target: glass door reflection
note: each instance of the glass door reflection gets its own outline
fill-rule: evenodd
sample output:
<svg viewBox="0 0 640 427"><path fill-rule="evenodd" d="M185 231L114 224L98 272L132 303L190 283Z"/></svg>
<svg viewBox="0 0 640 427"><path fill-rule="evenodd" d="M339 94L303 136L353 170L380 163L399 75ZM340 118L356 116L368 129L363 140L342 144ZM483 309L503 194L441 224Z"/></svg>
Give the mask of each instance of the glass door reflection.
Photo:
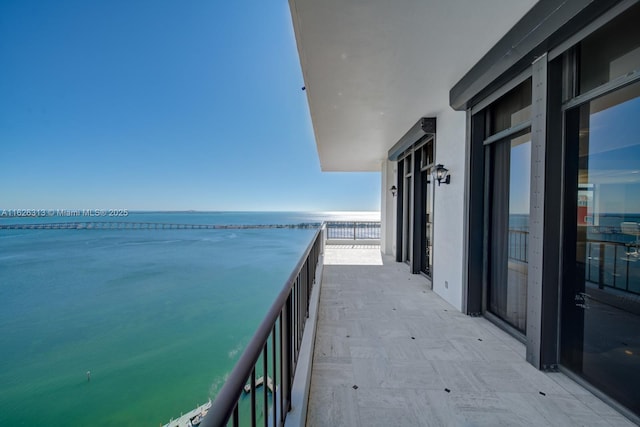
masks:
<svg viewBox="0 0 640 427"><path fill-rule="evenodd" d="M640 374L640 224L640 84L636 83L567 111L566 120L567 155L566 162L565 267L562 292L561 362L636 413L640 414L639 384Z"/></svg>
<svg viewBox="0 0 640 427"><path fill-rule="evenodd" d="M521 135L496 142L490 146L491 166L489 237L489 267L487 297L487 309L524 334L526 327L528 264L529 208L530 187L531 133Z"/></svg>

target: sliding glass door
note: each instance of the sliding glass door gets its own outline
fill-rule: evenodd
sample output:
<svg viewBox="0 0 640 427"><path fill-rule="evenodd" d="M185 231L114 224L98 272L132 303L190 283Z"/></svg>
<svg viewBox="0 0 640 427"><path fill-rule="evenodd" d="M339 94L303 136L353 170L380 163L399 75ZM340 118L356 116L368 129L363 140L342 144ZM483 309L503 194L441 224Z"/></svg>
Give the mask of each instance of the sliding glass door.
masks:
<svg viewBox="0 0 640 427"><path fill-rule="evenodd" d="M433 262L432 258L433 248L433 191L432 168L428 167L421 172L422 186L423 228L421 244L421 263L420 268L421 272L431 278L432 276Z"/></svg>
<svg viewBox="0 0 640 427"><path fill-rule="evenodd" d="M500 319L523 335L526 331L527 305L529 216L531 163L531 79L529 78L489 106L485 112L487 133L484 141L485 161L485 219L484 223L485 249L484 273L485 277L484 310Z"/></svg>
<svg viewBox="0 0 640 427"><path fill-rule="evenodd" d="M491 189L490 193L489 240L489 264L487 296L487 309L524 334L526 327L526 311L528 268L527 248L529 229L530 167L531 159L531 134L528 132L522 135L505 139L492 144L488 149L491 167L490 173Z"/></svg>
<svg viewBox="0 0 640 427"><path fill-rule="evenodd" d="M398 230L401 236L398 245L400 251L397 260L408 263L413 274L421 273L431 278L433 273L433 203L434 187L432 175L434 160L434 148L435 138L430 135L419 141L405 152L398 164L399 177L398 186L401 190L401 209L398 213L398 218L402 220Z"/></svg>
<svg viewBox="0 0 640 427"><path fill-rule="evenodd" d="M640 414L640 403L638 387L640 383L640 83L635 83L567 111L567 201L566 236L565 269L563 285L563 307L561 353L562 363L635 412Z"/></svg>

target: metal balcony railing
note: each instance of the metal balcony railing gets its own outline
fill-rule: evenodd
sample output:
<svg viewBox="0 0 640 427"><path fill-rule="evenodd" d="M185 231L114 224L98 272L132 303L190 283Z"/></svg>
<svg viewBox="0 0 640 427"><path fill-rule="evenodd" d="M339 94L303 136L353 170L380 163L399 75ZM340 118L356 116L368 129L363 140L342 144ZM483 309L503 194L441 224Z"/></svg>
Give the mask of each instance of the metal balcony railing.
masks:
<svg viewBox="0 0 640 427"><path fill-rule="evenodd" d="M379 240L380 238L381 223L378 221L331 221L326 222L327 232L327 239L332 240Z"/></svg>
<svg viewBox="0 0 640 427"><path fill-rule="evenodd" d="M514 260L522 262L528 262L528 248L529 232L525 230L513 229L508 229L508 258Z"/></svg>
<svg viewBox="0 0 640 427"><path fill-rule="evenodd" d="M310 298L323 248L325 226L323 224L316 232L311 242L296 266L235 366L200 425L205 427L238 426L283 426L291 404L291 391L306 321L309 315Z"/></svg>
<svg viewBox="0 0 640 427"><path fill-rule="evenodd" d="M625 243L606 241L590 241L586 243L586 269L585 273L587 281L596 284L601 288L606 287L615 289L633 294L640 295L640 254L637 246L633 243Z"/></svg>

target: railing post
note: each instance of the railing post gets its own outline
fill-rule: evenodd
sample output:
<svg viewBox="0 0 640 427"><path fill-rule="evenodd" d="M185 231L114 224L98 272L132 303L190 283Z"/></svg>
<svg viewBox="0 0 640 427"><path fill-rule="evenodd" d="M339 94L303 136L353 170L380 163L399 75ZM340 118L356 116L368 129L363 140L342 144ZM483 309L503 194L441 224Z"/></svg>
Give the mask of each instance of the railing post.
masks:
<svg viewBox="0 0 640 427"><path fill-rule="evenodd" d="M292 333L291 311L292 305L291 294L290 294L283 308L282 315L281 358L282 358L282 393L283 411L281 414L281 420L283 425L284 423L285 414L290 411L291 395L291 344L293 340Z"/></svg>
<svg viewBox="0 0 640 427"><path fill-rule="evenodd" d="M600 289L604 289L604 276L605 258L604 260L605 244L600 242L599 247L599 265L598 284L598 288Z"/></svg>
<svg viewBox="0 0 640 427"><path fill-rule="evenodd" d="M312 275L313 266L315 261L315 244L311 251L307 270L307 274L306 307L306 318L309 319L309 313L310 299L312 283L313 278Z"/></svg>
<svg viewBox="0 0 640 427"><path fill-rule="evenodd" d="M626 280L625 288L628 292L629 290L629 263L630 265L629 259L629 255L627 254L625 258L626 260ZM626 253L626 249L625 247L625 251Z"/></svg>
<svg viewBox="0 0 640 427"><path fill-rule="evenodd" d="M617 280L617 267L618 249L618 245L614 245L613 249L614 253L613 262L613 267L612 278L613 282L612 285L615 289Z"/></svg>

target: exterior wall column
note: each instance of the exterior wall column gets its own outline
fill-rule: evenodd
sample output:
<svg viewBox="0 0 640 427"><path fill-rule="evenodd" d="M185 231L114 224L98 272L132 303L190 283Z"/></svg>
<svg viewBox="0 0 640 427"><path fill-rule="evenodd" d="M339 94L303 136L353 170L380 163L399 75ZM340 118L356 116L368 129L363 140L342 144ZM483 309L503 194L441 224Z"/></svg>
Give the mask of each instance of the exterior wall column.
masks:
<svg viewBox="0 0 640 427"><path fill-rule="evenodd" d="M397 163L389 160L383 160L381 166L381 251L383 254L395 257L396 251L396 201L398 196L393 196L390 190L392 186L397 186Z"/></svg>
<svg viewBox="0 0 640 427"><path fill-rule="evenodd" d="M442 164L448 169L451 176L451 184L436 185L434 189L433 222L434 231L433 238L433 290L457 309L462 311L463 293L464 245L464 219L466 168L466 113L457 111L448 108L437 115L438 127L435 144L435 164Z"/></svg>

